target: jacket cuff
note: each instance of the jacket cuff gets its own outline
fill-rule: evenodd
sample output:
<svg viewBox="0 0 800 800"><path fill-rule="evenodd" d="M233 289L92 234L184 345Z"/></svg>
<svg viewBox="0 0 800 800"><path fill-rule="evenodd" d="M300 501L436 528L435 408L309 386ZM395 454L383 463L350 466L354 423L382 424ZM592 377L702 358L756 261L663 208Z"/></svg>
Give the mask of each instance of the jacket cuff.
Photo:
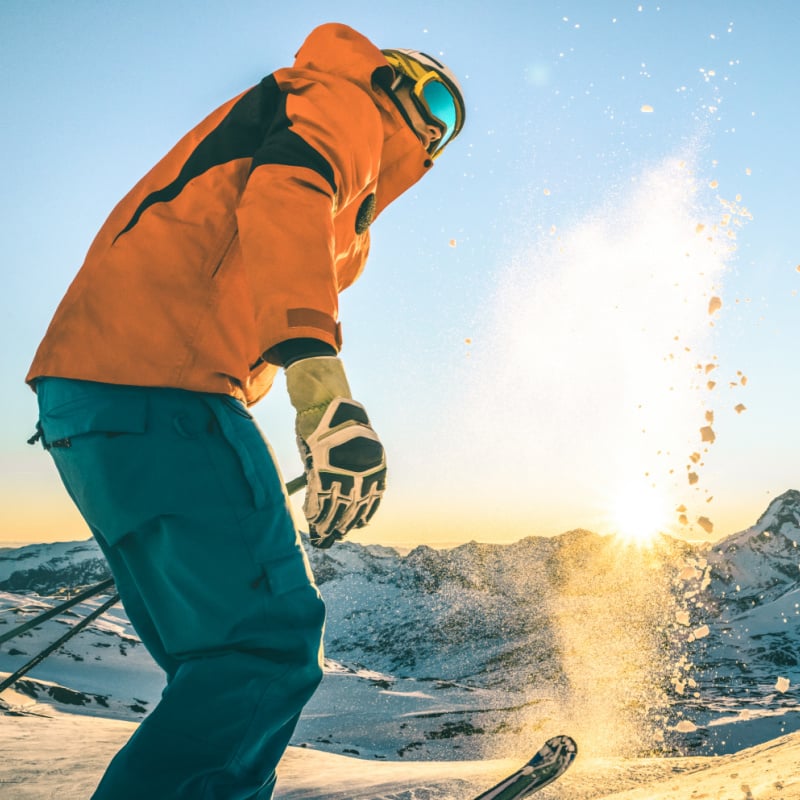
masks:
<svg viewBox="0 0 800 800"><path fill-rule="evenodd" d="M322 356L337 356L337 350L331 345L319 339L302 337L283 341L266 351L263 356L264 360L269 363L281 367L286 368L296 361L308 358Z"/></svg>

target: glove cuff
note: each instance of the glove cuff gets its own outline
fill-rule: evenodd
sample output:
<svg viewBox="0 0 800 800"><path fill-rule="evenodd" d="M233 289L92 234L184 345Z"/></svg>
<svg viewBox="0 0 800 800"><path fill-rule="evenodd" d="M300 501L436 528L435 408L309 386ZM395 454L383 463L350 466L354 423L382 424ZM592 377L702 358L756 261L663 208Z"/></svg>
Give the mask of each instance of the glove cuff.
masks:
<svg viewBox="0 0 800 800"><path fill-rule="evenodd" d="M291 402L297 413L296 424L296 433L305 440L317 427L330 403L337 397L352 398L342 361L336 356L319 356L303 359L292 363L285 371L287 391Z"/></svg>

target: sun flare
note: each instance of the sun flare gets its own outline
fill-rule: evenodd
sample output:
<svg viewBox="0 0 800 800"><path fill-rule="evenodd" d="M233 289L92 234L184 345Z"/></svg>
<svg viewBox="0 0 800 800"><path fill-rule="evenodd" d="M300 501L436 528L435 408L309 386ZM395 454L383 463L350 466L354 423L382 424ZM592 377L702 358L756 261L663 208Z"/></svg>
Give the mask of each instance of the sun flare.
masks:
<svg viewBox="0 0 800 800"><path fill-rule="evenodd" d="M663 494L651 487L631 485L621 488L614 499L610 514L612 530L620 538L627 542L643 545L651 543L657 535L668 527L670 519L669 506Z"/></svg>

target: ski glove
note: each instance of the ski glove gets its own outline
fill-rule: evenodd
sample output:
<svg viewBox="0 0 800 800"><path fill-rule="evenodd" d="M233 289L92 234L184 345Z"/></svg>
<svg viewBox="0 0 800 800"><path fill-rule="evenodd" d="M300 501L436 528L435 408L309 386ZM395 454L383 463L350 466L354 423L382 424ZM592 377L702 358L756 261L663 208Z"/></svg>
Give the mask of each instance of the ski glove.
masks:
<svg viewBox="0 0 800 800"><path fill-rule="evenodd" d="M307 485L304 513L308 521L311 545L327 549L353 529L365 526L377 510L386 486L386 463L384 449L371 425L363 405L352 400L342 364L337 357L312 357L295 362L286 369L287 388L291 400L297 411L296 433L299 450L304 462Z"/></svg>
<svg viewBox="0 0 800 800"><path fill-rule="evenodd" d="M309 524L309 534L312 545L321 548L328 548L354 528L364 527L376 512L385 489L386 477L386 465L384 449L371 426L363 405L350 399L338 398L330 403L317 429L306 439L298 438L298 445L304 458L307 484L304 512Z"/></svg>

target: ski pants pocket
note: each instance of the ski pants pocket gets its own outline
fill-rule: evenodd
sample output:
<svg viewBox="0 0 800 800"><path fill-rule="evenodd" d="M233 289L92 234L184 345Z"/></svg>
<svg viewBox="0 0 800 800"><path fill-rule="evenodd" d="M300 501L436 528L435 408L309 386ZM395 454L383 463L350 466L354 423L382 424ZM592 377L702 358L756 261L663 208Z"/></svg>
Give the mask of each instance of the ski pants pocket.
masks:
<svg viewBox="0 0 800 800"><path fill-rule="evenodd" d="M142 433L146 430L147 398L133 387L113 387L113 392L107 392L102 385L81 381L53 378L37 380L36 389L40 412L38 425L42 435L43 444L46 449L70 447L74 437L96 433L103 433L109 436L126 433Z"/></svg>
<svg viewBox="0 0 800 800"><path fill-rule="evenodd" d="M307 561L302 551L296 551L288 555L270 562L261 564L262 570L269 592L274 596L281 596L298 589L304 588L313 583L314 579Z"/></svg>
<svg viewBox="0 0 800 800"><path fill-rule="evenodd" d="M321 667L322 651L322 637L325 619L325 606L316 585L306 556L299 542L294 549L259 563L260 577L254 584L260 594L265 616L260 638L262 646L270 650L283 652L285 659L302 669L317 669Z"/></svg>

